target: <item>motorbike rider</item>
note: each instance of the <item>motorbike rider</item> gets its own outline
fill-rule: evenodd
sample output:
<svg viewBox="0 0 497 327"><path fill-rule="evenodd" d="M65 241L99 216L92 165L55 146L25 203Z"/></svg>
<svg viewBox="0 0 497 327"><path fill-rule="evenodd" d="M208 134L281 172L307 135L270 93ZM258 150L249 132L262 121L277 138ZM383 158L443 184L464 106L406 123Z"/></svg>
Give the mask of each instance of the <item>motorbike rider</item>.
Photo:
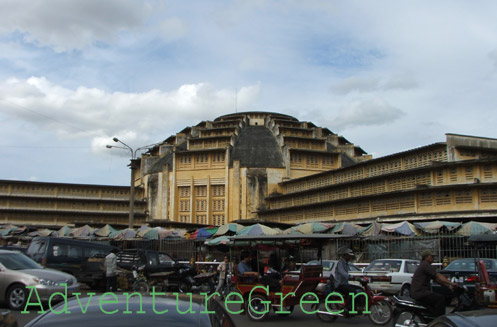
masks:
<svg viewBox="0 0 497 327"><path fill-rule="evenodd" d="M354 251L348 248L341 251L341 259L338 261L335 273L335 277L334 285L335 291L341 294L345 297L346 295L346 309L351 312L352 306L352 297L351 293L356 294L362 292L363 290L361 287L354 285L349 284L349 261L355 257Z"/></svg>
<svg viewBox="0 0 497 327"><path fill-rule="evenodd" d="M445 314L446 306L445 296L438 293L432 292L431 287L430 280L434 280L440 284L450 288L452 292L454 287L458 286L457 284L452 282L443 275L437 272L436 268L432 264L434 261L434 253L430 250L426 250L421 253L421 260L420 264L413 275L411 284L410 293L412 298L420 302L430 309L435 316L437 317Z"/></svg>

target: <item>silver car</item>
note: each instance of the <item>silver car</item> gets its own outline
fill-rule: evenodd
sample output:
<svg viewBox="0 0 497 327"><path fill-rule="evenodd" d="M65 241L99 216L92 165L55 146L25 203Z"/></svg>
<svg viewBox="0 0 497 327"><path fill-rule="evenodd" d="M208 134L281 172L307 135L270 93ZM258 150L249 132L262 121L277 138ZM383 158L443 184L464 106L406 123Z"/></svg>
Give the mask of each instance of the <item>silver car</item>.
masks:
<svg viewBox="0 0 497 327"><path fill-rule="evenodd" d="M81 287L74 276L55 270L44 268L27 256L17 251L0 250L0 302L6 302L9 307L14 310L20 310L24 309L29 298L29 304L38 303L35 290L42 302L48 302L53 293L58 292L64 294L67 287L67 297L72 296L73 292L78 292ZM63 299L59 296L54 296L52 301ZM30 291L32 293L30 298Z"/></svg>

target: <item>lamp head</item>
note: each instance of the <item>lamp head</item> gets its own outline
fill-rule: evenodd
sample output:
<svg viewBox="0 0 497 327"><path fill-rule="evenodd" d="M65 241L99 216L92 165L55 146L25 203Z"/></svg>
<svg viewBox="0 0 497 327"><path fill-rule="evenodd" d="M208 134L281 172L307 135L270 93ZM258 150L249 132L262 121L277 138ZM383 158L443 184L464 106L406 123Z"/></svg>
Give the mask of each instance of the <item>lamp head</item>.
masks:
<svg viewBox="0 0 497 327"><path fill-rule="evenodd" d="M116 137L114 137L113 140L115 142L119 142L119 139Z"/></svg>
<svg viewBox="0 0 497 327"><path fill-rule="evenodd" d="M109 149L113 147L110 145L106 145L107 146L105 147Z"/></svg>

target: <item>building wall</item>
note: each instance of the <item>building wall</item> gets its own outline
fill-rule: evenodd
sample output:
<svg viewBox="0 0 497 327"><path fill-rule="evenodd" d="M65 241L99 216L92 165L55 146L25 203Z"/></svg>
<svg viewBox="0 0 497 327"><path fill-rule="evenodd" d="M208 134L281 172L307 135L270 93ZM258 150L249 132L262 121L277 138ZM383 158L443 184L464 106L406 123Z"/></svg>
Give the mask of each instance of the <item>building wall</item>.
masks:
<svg viewBox="0 0 497 327"><path fill-rule="evenodd" d="M56 226L68 224L108 224L127 225L129 217L129 187L76 184L50 183L19 181L0 180L0 222L26 225L52 225ZM142 188L136 188L135 223L140 224L146 221L144 194Z"/></svg>
<svg viewBox="0 0 497 327"><path fill-rule="evenodd" d="M350 157L347 162L358 162L363 160L364 151L350 154L350 143L339 137L331 138L332 133L307 122L300 122L292 117L274 113L250 112L223 116L211 121L202 122L195 126L186 128L175 136L169 138L162 144L142 158L141 182L149 199L149 221L170 221L211 225L217 225L240 219L256 219L258 211L268 209L267 196L282 192L281 182L292 178L306 176L342 166L342 156Z"/></svg>
<svg viewBox="0 0 497 327"><path fill-rule="evenodd" d="M455 217L466 219L483 216L494 220L497 213L497 142L484 138L479 143L478 138L449 134L447 143L439 143L373 160L348 167L280 183L283 193L269 198L269 209L259 211L259 217L264 220L289 223L317 221L361 220L370 221L380 218L386 220L424 219Z"/></svg>

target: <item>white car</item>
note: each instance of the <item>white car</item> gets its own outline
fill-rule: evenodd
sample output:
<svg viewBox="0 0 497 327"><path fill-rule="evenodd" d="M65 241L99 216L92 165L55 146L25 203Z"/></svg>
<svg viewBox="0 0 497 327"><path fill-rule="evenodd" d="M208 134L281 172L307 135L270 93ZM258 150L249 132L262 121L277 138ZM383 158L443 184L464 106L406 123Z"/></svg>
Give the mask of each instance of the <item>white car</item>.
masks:
<svg viewBox="0 0 497 327"><path fill-rule="evenodd" d="M399 294L405 296L410 296L410 287L413 274L416 270L419 264L419 260L399 259L377 259L370 263L363 271L362 275L370 279L369 285L372 290L382 293L391 294Z"/></svg>
<svg viewBox="0 0 497 327"><path fill-rule="evenodd" d="M57 292L65 293L66 287L68 297L74 293L79 291L80 287L75 277L69 274L43 267L22 253L16 251L0 250L0 302L6 302L9 307L14 310L21 310L25 308L28 298L30 304L37 303L37 299L36 295L37 293L41 302L48 302L51 295ZM29 295L32 290L31 299Z"/></svg>
<svg viewBox="0 0 497 327"><path fill-rule="evenodd" d="M317 265L321 264L323 267L323 277L328 279L331 275L335 276L336 267L337 267L338 260L315 260L305 263L308 265ZM361 272L360 268L359 268L351 263L349 263L349 272L358 273L356 272Z"/></svg>
<svg viewBox="0 0 497 327"><path fill-rule="evenodd" d="M306 263L306 265L323 265L323 270L322 275L323 279L317 286L315 290L324 293L326 289L326 285L331 275L335 276L338 260L314 260ZM350 276L349 276L351 284L360 285L359 282L355 281L353 277L358 275L356 274L361 274L361 270L356 266L349 262L349 272Z"/></svg>

